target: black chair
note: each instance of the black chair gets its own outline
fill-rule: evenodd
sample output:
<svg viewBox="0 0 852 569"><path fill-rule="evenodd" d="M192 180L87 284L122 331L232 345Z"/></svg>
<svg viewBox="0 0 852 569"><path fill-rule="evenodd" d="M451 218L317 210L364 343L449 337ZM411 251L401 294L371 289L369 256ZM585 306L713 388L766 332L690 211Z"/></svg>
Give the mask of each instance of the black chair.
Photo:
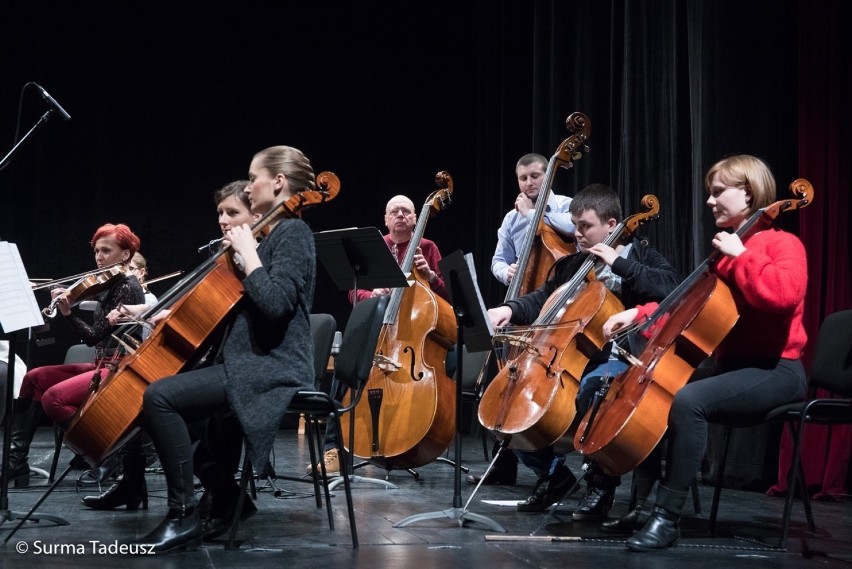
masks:
<svg viewBox="0 0 852 569"><path fill-rule="evenodd" d="M798 487L802 499L809 532L813 535L816 531L801 462L801 450L807 424L852 424L852 309L829 315L820 327L809 377L809 398L804 401L781 406L767 413L762 421L782 421L789 426L793 446L788 475L788 485L778 547L784 548L789 527L794 497ZM721 461L715 488L709 523L710 532L714 531L731 427L727 426ZM821 389L841 397L835 398L817 398L817 389Z"/></svg>
<svg viewBox="0 0 852 569"><path fill-rule="evenodd" d="M341 416L355 407L360 399L363 386L369 378L388 300L387 295L360 301L353 309L343 333L340 350L335 360L334 379L355 394L349 405L345 406L338 400L325 391L307 390L298 392L289 405L287 413L304 415L309 443L315 488L320 475L325 492L330 528L334 529L327 478L324 461L319 461L321 472L316 473L317 447L321 450L324 434L323 421L330 421L337 434L339 456L343 456L342 436L340 424ZM351 489L348 476L343 476L353 548L358 548L357 534ZM240 517L236 516L231 528L227 549L233 549ZM235 511L241 511L248 477L242 475L240 482L242 491ZM242 472L250 473L251 469L247 458ZM331 340L327 347L330 354ZM334 329L330 333L333 340ZM323 375L326 366L323 362Z"/></svg>

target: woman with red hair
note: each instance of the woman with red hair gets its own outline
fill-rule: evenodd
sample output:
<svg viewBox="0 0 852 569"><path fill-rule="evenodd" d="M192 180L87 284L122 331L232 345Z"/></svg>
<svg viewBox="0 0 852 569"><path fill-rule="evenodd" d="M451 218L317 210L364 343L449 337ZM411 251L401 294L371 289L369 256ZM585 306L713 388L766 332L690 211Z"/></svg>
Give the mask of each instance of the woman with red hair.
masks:
<svg viewBox="0 0 852 569"><path fill-rule="evenodd" d="M24 376L19 397L15 403L12 420L9 479L14 481L16 487L28 486L30 470L28 462L28 452L43 412L60 425L68 422L89 393L89 387L96 372L102 368L114 365L123 354L112 337L115 326L108 322L107 313L123 304L138 304L144 302L144 294L137 277L122 273L109 281L109 287L101 293L91 323L81 318L72 307L63 287L51 291L57 309L86 344L96 348L96 356L93 362L44 366L31 370ZM126 267L140 247L140 239L125 224L105 224L97 229L90 242L98 270L120 263Z"/></svg>

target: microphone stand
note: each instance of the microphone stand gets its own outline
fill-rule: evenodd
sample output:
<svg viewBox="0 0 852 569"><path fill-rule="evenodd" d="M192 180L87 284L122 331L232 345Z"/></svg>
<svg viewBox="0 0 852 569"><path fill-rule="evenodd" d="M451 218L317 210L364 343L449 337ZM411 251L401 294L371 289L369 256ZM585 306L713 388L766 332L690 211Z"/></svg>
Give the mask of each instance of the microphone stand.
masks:
<svg viewBox="0 0 852 569"><path fill-rule="evenodd" d="M43 519L53 521L59 525L69 525L69 522L58 516L44 514L34 515L32 511L26 514L9 510L8 493L9 455L11 448L11 432L12 420L16 355L17 332L13 331L9 335L9 358L6 375L6 394L4 424L2 464L0 471L0 525L10 520L21 520L18 526L28 519L37 521ZM0 161L0 170L4 169L11 161L13 156L34 133L48 122L55 110L50 107L40 118Z"/></svg>
<svg viewBox="0 0 852 569"><path fill-rule="evenodd" d="M39 120L18 142L0 162L0 171L10 163L11 159L17 151L25 142L33 134L48 121L55 111L51 108L43 114Z"/></svg>

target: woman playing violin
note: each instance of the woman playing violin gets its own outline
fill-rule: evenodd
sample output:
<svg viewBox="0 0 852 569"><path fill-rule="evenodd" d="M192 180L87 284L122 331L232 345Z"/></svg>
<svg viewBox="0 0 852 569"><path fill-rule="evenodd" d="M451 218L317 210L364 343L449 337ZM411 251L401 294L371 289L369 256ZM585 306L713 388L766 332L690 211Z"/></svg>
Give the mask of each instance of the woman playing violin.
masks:
<svg viewBox="0 0 852 569"><path fill-rule="evenodd" d="M150 545L156 553L196 549L204 538L212 538L224 533L236 514L243 520L255 512L250 498L241 512L235 512L240 489L224 466L193 472L193 439L188 424L232 409L244 431L250 457L257 464L265 463L287 405L295 391L311 385L313 360L309 320L315 279L315 253L313 236L307 225L296 217L272 222L271 232L258 244L248 224L231 227L225 235L227 244L240 259L244 296L234 316L230 319L220 358L213 365L164 378L149 385L144 395L142 420L145 429L155 442L168 485L168 513L160 524L137 542ZM266 214L302 191L315 189L314 172L308 159L298 149L277 145L255 154L249 169L248 194L253 213ZM202 525L194 495L193 475L198 475L205 487L213 492L210 519Z"/></svg>
<svg viewBox="0 0 852 569"><path fill-rule="evenodd" d="M666 473L659 486L653 508L642 516L632 512L637 531L626 543L629 550L642 551L664 549L674 544L680 537L678 522L689 489L704 456L709 422L738 425L756 424L773 407L802 399L806 389L805 373L799 358L807 340L802 321L807 280L807 263L804 247L796 236L776 228L763 230L742 241L735 231L746 223L752 214L774 202L776 190L774 177L766 164L752 155L736 155L717 162L706 174L707 202L721 231L712 238L712 246L723 255L713 266L714 273L731 288L740 318L719 346L715 354L717 375L689 383L676 392L668 417ZM645 320L656 306L650 303L612 316L603 326L608 335L629 323ZM655 451L636 470L644 469L660 463Z"/></svg>
<svg viewBox="0 0 852 569"><path fill-rule="evenodd" d="M120 273L109 281L109 286L100 299L91 324L76 314L68 297L66 289L58 288L50 291L59 311L87 345L96 347L96 360L90 363L43 366L29 371L24 377L13 414L9 474L10 480L14 479L16 487L29 485L28 451L43 412L60 425L69 421L87 396L93 378L100 368L114 364L123 354L111 337L114 327L106 318L109 312L123 303L136 304L143 302L144 296L139 282L135 277ZM97 229L91 241L97 267L101 269L119 263L126 266L140 246L140 239L124 224L106 224Z"/></svg>

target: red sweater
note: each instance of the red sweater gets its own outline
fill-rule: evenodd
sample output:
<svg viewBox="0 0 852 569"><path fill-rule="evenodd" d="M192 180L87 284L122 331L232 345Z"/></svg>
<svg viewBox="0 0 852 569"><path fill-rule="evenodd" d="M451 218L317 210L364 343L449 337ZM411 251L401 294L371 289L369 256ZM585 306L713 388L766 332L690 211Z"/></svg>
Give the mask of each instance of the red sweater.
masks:
<svg viewBox="0 0 852 569"><path fill-rule="evenodd" d="M444 282L438 263L442 258L441 254L436 244L432 241L425 238L421 238L419 246L429 266L436 274L436 279L429 284L431 290L449 302L449 293ZM396 248L389 234L383 236L384 240L395 257L398 264L401 264L405 257L410 241L397 244ZM372 290L358 289L357 294L357 299L359 302L371 297ZM351 304L353 301L353 291L349 290L348 297Z"/></svg>
<svg viewBox="0 0 852 569"><path fill-rule="evenodd" d="M744 242L747 250L737 258L722 256L715 266L715 273L731 289L740 317L734 327L716 350L716 358L777 357L788 359L800 359L807 337L803 324L804 299L807 286L807 261L803 244L797 237L787 232L774 228L756 233ZM639 306L638 321L647 317L657 308L656 302Z"/></svg>

